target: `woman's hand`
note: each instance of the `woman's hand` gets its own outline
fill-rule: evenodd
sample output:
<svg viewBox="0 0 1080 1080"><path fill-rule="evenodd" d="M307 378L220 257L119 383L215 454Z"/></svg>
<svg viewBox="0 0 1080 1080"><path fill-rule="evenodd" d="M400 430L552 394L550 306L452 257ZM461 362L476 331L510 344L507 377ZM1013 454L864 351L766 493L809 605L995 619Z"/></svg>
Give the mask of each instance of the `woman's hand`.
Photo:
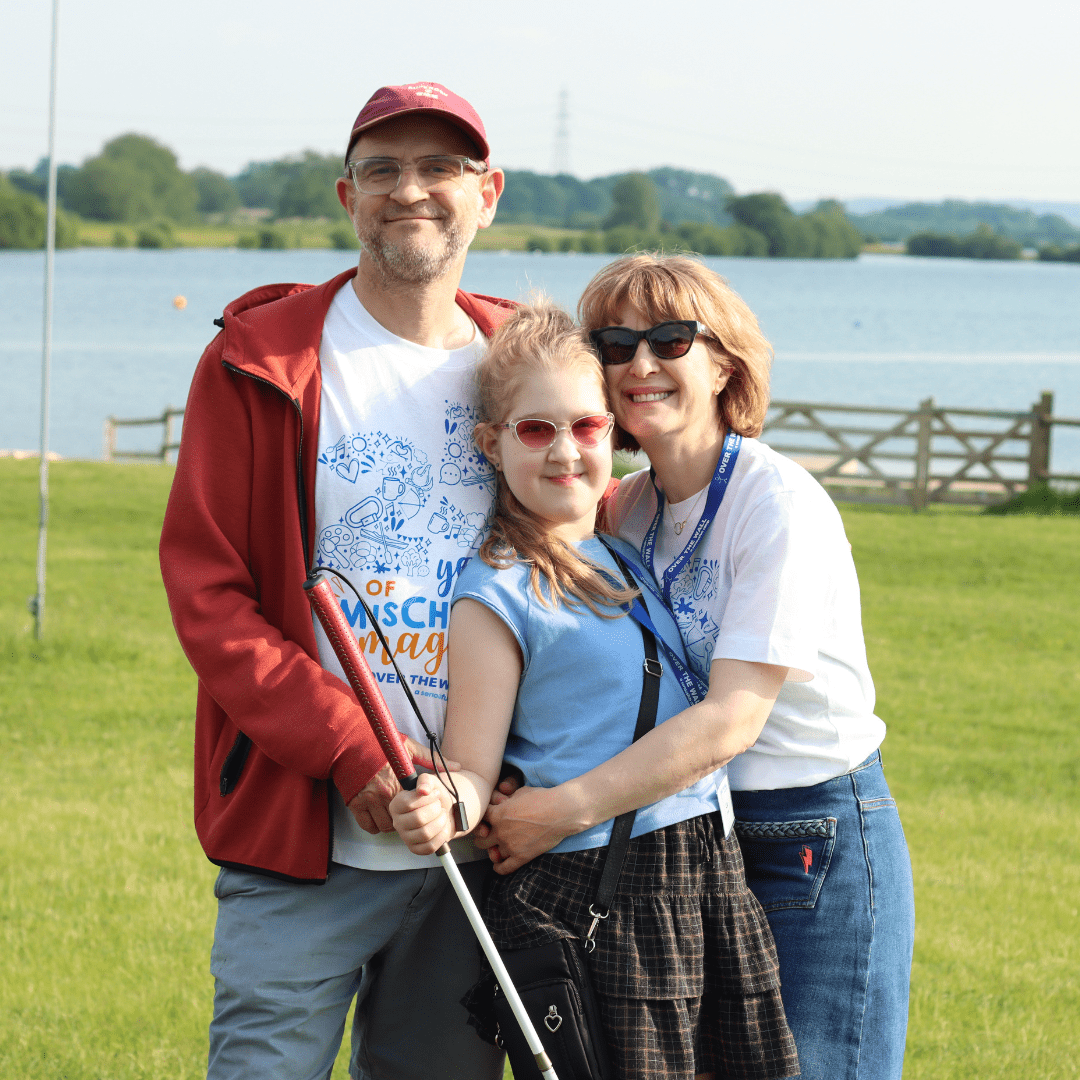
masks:
<svg viewBox="0 0 1080 1080"><path fill-rule="evenodd" d="M523 786L515 776L507 776L499 781L498 785L492 792L488 806L484 810L484 817L477 825L471 834L475 846L482 850L490 851L497 848L497 840L493 837L491 827L487 819L487 815L492 807L498 806L516 791ZM491 855L492 861L497 861L497 855Z"/></svg>
<svg viewBox="0 0 1080 1080"><path fill-rule="evenodd" d="M485 844L499 874L508 874L556 845L564 838L684 790L752 745L760 733L787 674L786 667L723 659L713 661L707 698L657 726L615 757L578 777L551 788L523 788L497 805L490 804L486 816L492 830Z"/></svg>
<svg viewBox="0 0 1080 1080"><path fill-rule="evenodd" d="M431 855L456 835L456 823L452 812L454 804L451 794L435 774L425 773L420 776L415 791L401 790L391 801L389 807L395 829L412 852L418 855Z"/></svg>
<svg viewBox="0 0 1080 1080"><path fill-rule="evenodd" d="M584 827L563 787L537 788L525 786L498 801L494 796L484 819L489 825L489 832L484 844L498 874L507 875L554 847L567 836L581 831Z"/></svg>

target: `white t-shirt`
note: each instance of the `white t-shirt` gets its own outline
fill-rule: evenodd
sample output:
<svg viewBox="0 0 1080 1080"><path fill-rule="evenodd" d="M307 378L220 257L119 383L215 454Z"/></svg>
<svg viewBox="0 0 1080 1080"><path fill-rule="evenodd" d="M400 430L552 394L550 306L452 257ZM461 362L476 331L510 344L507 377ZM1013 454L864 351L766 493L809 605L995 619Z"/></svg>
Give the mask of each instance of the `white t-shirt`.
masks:
<svg viewBox="0 0 1080 1080"><path fill-rule="evenodd" d="M455 580L479 545L495 491L495 474L471 439L476 418L473 368L486 349L486 339L478 329L469 345L453 351L424 347L391 334L365 310L348 282L338 292L326 315L320 349L322 384L315 494L316 564L341 571L364 596L383 632L430 728L441 737L447 701L447 632ZM391 870L438 865L437 858L413 856L394 832L373 836L363 831L333 789L333 861L364 869ZM331 582L400 730L426 746L425 737L391 665L353 592L334 578ZM334 653L316 619L315 627L322 666L345 679ZM454 844L457 861L486 857L466 839Z"/></svg>
<svg viewBox="0 0 1080 1080"><path fill-rule="evenodd" d="M734 659L785 666L791 669L756 745L728 764L732 790L763 790L814 785L848 772L881 745L886 726L874 715L875 693L866 658L857 575L839 513L824 489L800 466L754 439L745 439L717 515L690 560L672 584L669 597L693 667L707 681L713 659ZM658 507L647 469L622 480L608 513L616 533L639 548ZM666 504L656 544L655 571L659 578L681 553L705 507L700 493L677 504ZM681 536L676 536L671 522L685 520Z"/></svg>

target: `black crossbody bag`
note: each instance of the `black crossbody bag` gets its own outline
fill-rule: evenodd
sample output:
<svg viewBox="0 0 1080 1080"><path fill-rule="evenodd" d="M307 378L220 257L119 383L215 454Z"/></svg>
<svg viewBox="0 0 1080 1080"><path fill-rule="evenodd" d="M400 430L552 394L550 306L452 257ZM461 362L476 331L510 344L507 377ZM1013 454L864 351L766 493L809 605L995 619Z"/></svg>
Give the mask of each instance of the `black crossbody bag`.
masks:
<svg viewBox="0 0 1080 1080"><path fill-rule="evenodd" d="M504 962L560 1080L614 1080L598 1009L585 957L595 948L595 933L601 921L607 918L626 857L636 810L615 818L599 885L589 911L592 921L583 943L578 939L561 939L544 945L502 952ZM496 988L494 1007L498 1028L497 1042L506 1050L516 1080L541 1080L541 1073L504 995ZM653 633L640 624L645 654L642 691L634 737L634 742L655 726L662 670ZM630 587L637 588L621 559L615 556Z"/></svg>

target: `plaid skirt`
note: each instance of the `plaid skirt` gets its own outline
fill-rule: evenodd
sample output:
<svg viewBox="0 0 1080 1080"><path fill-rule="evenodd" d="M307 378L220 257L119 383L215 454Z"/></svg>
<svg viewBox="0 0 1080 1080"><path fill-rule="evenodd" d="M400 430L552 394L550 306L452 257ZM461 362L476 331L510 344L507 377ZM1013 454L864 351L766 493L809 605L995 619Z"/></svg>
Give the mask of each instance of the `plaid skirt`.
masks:
<svg viewBox="0 0 1080 1080"><path fill-rule="evenodd" d="M611 1057L619 1080L690 1080L696 1073L714 1072L718 1078L773 1078L796 1076L799 1071L795 1047L783 1012L775 947L764 913L745 882L741 853L734 834L725 841L718 813L684 821L632 839L609 917L599 925L588 961ZM587 907L594 899L607 848L560 854L546 853L507 877L495 877L485 903L485 919L498 948L512 950L566 938L584 938L591 920Z"/></svg>

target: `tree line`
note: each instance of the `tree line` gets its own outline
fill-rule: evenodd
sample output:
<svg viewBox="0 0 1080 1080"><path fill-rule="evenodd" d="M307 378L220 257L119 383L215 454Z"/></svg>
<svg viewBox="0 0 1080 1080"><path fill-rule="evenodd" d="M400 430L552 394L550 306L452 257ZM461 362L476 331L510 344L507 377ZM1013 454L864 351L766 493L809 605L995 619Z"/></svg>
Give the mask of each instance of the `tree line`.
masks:
<svg viewBox="0 0 1080 1080"><path fill-rule="evenodd" d="M273 219L324 218L344 223L343 247L356 245L334 190L334 182L343 169L340 157L310 152L273 162L253 162L233 178L204 166L183 172L173 150L146 136L128 132L106 143L100 153L87 159L81 166L61 165L57 167L58 246L70 246L77 242L78 219L132 227L139 247L172 247L176 228L211 221L227 221L242 207L262 209ZM0 248L41 248L45 233L44 202L47 193L48 161L43 158L33 170L15 169L0 177ZM243 246L283 247L279 232L267 227L240 239ZM128 232L118 229L113 242L119 245L132 243Z"/></svg>
<svg viewBox="0 0 1080 1080"><path fill-rule="evenodd" d="M996 260L1009 260L1021 258L1023 245L1019 241L996 233L985 223L980 223L971 234L957 236L932 232L916 233L909 237L905 244L907 254L934 257L955 257ZM1038 249L1038 260L1046 261L1080 262L1080 244L1064 247L1053 244L1045 244Z"/></svg>
<svg viewBox="0 0 1080 1080"><path fill-rule="evenodd" d="M614 174L585 181L567 174L545 175L526 170L506 170L506 185L498 210L499 221L510 224L530 224L589 230L603 229L615 206L615 186L621 184L624 189L627 175L645 176L655 192L661 220L672 222L699 222L724 226L732 224L733 219L726 209L727 201L736 194L729 182L715 175L665 167L634 174Z"/></svg>
<svg viewBox="0 0 1080 1080"><path fill-rule="evenodd" d="M711 256L851 258L874 236L907 238L910 253L985 258L1014 258L1033 237L1043 237L1040 258L1075 261L1080 232L1059 216L951 200L939 205L913 204L868 215L848 215L837 200L823 200L811 211L797 215L778 193L764 192L738 196L729 182L715 175L670 167L582 180L566 174L553 176L509 168L498 214L499 223L552 226L574 231L556 241L540 233L528 240L530 248L617 252L646 249L681 250ZM202 166L185 173L172 150L146 135L128 133L111 140L80 166L58 166L58 245L77 244L79 219L133 228L135 242L146 247L172 246L176 228L207 221L228 221L244 207L271 219L239 240L245 246L282 247L285 241L271 221L318 218L341 226L330 231L336 246L355 246L350 227L333 189L342 168L342 158L310 151L270 161L252 162L233 177ZM0 177L0 248L36 248L44 245L47 161L43 160L33 170L15 169ZM113 243L131 244L129 232L118 228Z"/></svg>
<svg viewBox="0 0 1080 1080"><path fill-rule="evenodd" d="M1022 247L1039 247L1045 245L1064 247L1080 243L1080 230L1059 214L1038 215L1031 210L1023 210L1003 204L946 200L940 203L910 203L873 213L850 215L852 221L867 237L892 242L903 242L917 234L958 237L972 236L981 224L1001 237L1019 242Z"/></svg>
<svg viewBox="0 0 1080 1080"><path fill-rule="evenodd" d="M964 236L956 236L931 232L921 232L910 236L906 242L906 252L910 255L937 257L958 257L994 260L1020 259L1023 245L1019 241L997 234L985 223L980 223L972 233Z"/></svg>
<svg viewBox="0 0 1080 1080"><path fill-rule="evenodd" d="M542 224L578 231L563 248L617 252L646 248L678 249L713 255L816 257L854 257L862 248L862 237L846 218L839 202L822 203L810 214L796 215L778 194L762 193L738 197L727 180L708 174L663 167L646 173L617 174L586 181L568 175L546 176L525 170L508 170L498 221L508 224ZM135 227L139 246L159 247L172 245L175 227L210 220L227 220L242 207L264 211L271 219L325 219L342 224L342 247L351 245L346 217L334 193L334 182L343 170L340 157L309 152L272 161L252 162L232 178L204 166L185 173L172 150L147 136L129 133L113 139L80 166L60 165L57 170L58 204L62 211L57 243L76 243L78 219ZM13 169L0 181L0 247L42 247L44 242L43 202L47 183L47 162L43 160L33 170ZM266 225L248 241L259 246L279 246L280 236ZM131 243L126 233L118 229L115 243ZM542 236L531 243L542 248L548 243Z"/></svg>
<svg viewBox="0 0 1080 1080"><path fill-rule="evenodd" d="M638 250L684 251L709 256L737 256L807 258L853 258L864 248L863 238L845 216L842 205L833 200L822 200L812 212L797 216L780 195L766 192L725 198L721 225L715 221L688 220L675 224L662 216L661 193L649 174L631 173L618 178L611 188L611 208L598 229L588 230L578 236L563 237L558 249L616 253ZM552 250L554 246L545 236L534 236L527 242L530 250Z"/></svg>

